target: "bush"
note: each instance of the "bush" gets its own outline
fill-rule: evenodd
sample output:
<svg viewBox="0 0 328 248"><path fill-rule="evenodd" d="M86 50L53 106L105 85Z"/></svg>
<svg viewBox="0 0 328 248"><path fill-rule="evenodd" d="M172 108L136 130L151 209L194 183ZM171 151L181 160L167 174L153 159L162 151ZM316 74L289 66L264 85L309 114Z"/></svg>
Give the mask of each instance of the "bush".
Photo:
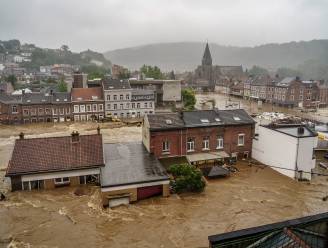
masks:
<svg viewBox="0 0 328 248"><path fill-rule="evenodd" d="M172 174L174 178L170 183L171 187L172 187L174 192L179 193L188 191L195 192L199 192L203 191L205 187L205 183L202 177L202 174L200 170L199 170L194 166L187 164L176 164L178 165L173 165L169 167L168 172Z"/></svg>

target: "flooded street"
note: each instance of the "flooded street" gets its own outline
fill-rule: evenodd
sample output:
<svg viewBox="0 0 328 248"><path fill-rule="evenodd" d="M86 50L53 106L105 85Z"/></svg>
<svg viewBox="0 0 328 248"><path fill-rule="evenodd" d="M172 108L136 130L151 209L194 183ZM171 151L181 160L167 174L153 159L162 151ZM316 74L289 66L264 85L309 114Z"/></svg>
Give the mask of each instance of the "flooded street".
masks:
<svg viewBox="0 0 328 248"><path fill-rule="evenodd" d="M105 209L101 208L99 196L99 188L90 186L83 187L85 195L81 196L74 195L74 187L56 189L52 191L6 193L8 199L0 203L0 247L155 247L208 247L207 237L214 234L308 215L328 211L328 202L321 199L328 194L328 177L318 176L310 182L297 182L281 175L269 168L249 167L244 161L238 164L239 171L228 178L209 181L205 190L200 194L192 194L172 195L167 198L156 197L133 204L113 209ZM26 133L26 137L39 137L68 135L74 130L78 130L81 134L94 133L98 124L91 123L81 124L69 124L21 126L0 126L0 191L6 191L6 184L3 179L14 141L20 131ZM141 141L141 127L120 127L118 123L110 124L100 124L104 142L118 142ZM225 104L225 99L217 96L216 104ZM201 99L207 99L210 95L197 97Z"/></svg>

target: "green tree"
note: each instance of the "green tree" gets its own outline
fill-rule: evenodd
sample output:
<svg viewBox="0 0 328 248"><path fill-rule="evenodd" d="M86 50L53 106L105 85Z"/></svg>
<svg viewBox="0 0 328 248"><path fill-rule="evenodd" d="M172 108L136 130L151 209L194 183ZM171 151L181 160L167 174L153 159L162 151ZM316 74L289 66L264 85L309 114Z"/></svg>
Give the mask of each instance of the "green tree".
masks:
<svg viewBox="0 0 328 248"><path fill-rule="evenodd" d="M268 70L259 66L254 65L249 71L248 69L248 75L257 76L263 75L267 75L269 74Z"/></svg>
<svg viewBox="0 0 328 248"><path fill-rule="evenodd" d="M163 79L164 77L159 67L155 66L154 67L149 65L144 65L140 68L140 72L144 74L146 76L144 77L158 79Z"/></svg>
<svg viewBox="0 0 328 248"><path fill-rule="evenodd" d="M17 79L15 75L10 75L4 79L6 80L6 81L11 83L14 89L16 90L18 88Z"/></svg>
<svg viewBox="0 0 328 248"><path fill-rule="evenodd" d="M191 89L189 88L187 89L183 89L182 91L182 95L184 107L185 110L193 110L195 106L196 102L195 92Z"/></svg>
<svg viewBox="0 0 328 248"><path fill-rule="evenodd" d="M206 185L203 179L201 171L194 166L193 165L185 164L174 164L176 165L171 165L168 170L168 172L172 174L174 178L174 179L170 181L170 184L175 192L177 193L189 191L194 192L199 192L203 191Z"/></svg>
<svg viewBox="0 0 328 248"><path fill-rule="evenodd" d="M60 80L58 84L57 83L57 88L59 92L67 92L68 90L67 84L68 83L64 82L64 80Z"/></svg>

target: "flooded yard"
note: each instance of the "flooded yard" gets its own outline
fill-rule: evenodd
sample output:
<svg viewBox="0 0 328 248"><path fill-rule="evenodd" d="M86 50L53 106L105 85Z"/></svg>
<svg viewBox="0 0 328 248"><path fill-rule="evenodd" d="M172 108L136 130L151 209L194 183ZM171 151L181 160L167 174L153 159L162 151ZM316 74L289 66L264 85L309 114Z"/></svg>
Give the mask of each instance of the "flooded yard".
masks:
<svg viewBox="0 0 328 248"><path fill-rule="evenodd" d="M328 194L328 177L318 176L310 182L297 182L281 175L269 168L249 167L247 163L242 161L237 165L240 171L227 178L208 181L205 191L199 194L192 194L172 195L167 198L157 197L141 201L137 203L113 209L104 209L100 206L99 189L91 186L82 188L86 195L78 196L74 195L75 188L62 188L51 191L17 192L7 193L7 200L0 203L0 247L182 247L208 247L208 235L289 219L322 212L328 211L328 202L321 199ZM94 123L78 124L36 125L30 126L0 127L0 190L5 191L6 185L3 179L8 161L15 139L20 132L26 133L26 137L40 137L69 135L73 130L77 130L82 134L94 132L98 125ZM141 127L113 126L109 124L101 124L104 142L116 142L141 141Z"/></svg>

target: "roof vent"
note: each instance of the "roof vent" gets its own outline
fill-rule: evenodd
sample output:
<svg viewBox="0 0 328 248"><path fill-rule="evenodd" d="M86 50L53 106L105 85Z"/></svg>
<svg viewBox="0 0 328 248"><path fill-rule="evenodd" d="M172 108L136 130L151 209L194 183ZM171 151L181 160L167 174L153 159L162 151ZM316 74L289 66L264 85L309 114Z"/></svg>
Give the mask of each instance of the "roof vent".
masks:
<svg viewBox="0 0 328 248"><path fill-rule="evenodd" d="M222 120L219 118L215 118L216 123L217 122L220 122Z"/></svg>
<svg viewBox="0 0 328 248"><path fill-rule="evenodd" d="M304 129L305 128L301 126L297 128L297 132L299 135L303 135L305 131Z"/></svg>
<svg viewBox="0 0 328 248"><path fill-rule="evenodd" d="M167 118L165 122L167 123L165 124L171 125L172 124L172 120L168 119Z"/></svg>
<svg viewBox="0 0 328 248"><path fill-rule="evenodd" d="M207 119L201 119L199 120L203 123L209 123L209 120Z"/></svg>
<svg viewBox="0 0 328 248"><path fill-rule="evenodd" d="M239 117L235 116L232 118L236 121L240 121L241 119Z"/></svg>

